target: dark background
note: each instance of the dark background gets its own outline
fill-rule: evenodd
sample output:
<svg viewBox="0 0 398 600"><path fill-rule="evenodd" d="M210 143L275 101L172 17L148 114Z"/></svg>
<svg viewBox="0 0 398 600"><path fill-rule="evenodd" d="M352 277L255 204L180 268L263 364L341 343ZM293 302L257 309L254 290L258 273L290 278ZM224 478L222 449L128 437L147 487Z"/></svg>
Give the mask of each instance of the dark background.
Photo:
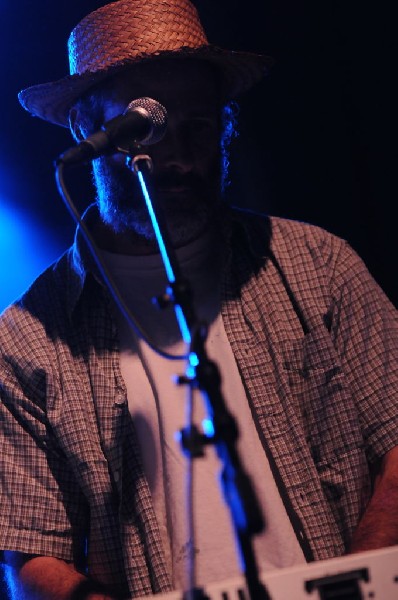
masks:
<svg viewBox="0 0 398 600"><path fill-rule="evenodd" d="M394 303L398 305L396 224L394 206L398 197L395 166L396 58L392 10L380 3L367 4L359 1L307 2L300 0L196 0L211 42L226 47L268 54L276 58L276 64L268 78L247 94L241 101L241 133L233 152L233 184L230 190L231 202L279 215L315 223L347 239L363 258L374 276ZM0 254L0 285L5 303L12 300L17 275L33 257L40 256L44 266L58 255L72 240L74 225L56 190L53 159L73 144L68 131L32 117L21 108L16 97L18 89L62 77L67 73L66 40L71 29L86 13L106 3L90 1L73 3L65 0L24 0L0 3L0 49L2 60L0 163L0 202L8 209L22 215L40 234L18 255L13 246L13 235ZM92 199L88 173L81 172L81 187L75 191L75 200L83 207Z"/></svg>
<svg viewBox="0 0 398 600"><path fill-rule="evenodd" d="M370 5L359 1L307 2L300 0L196 0L211 42L231 48L269 54L276 58L276 64L270 76L242 99L241 134L234 151L234 182L229 194L234 203L318 224L347 239L362 256L372 273L394 302L398 304L398 288L395 263L397 254L394 205L397 199L395 135L392 124L397 104L395 92L396 56L393 40L393 17L381 3ZM53 159L73 144L68 131L31 116L20 107L16 95L20 88L62 77L67 73L66 40L71 29L86 13L106 3L91 1L71 3L64 0L24 0L1 3L0 35L3 81L1 98L3 119L0 141L0 196L15 210L20 210L40 228L40 239L25 251L25 260L47 250L43 260L52 260L72 239L74 224L59 196L54 181ZM74 191L74 199L84 206L90 199L89 175L80 173L85 185ZM0 263L0 285L4 294L12 278L2 276ZM21 258L16 256L13 278L23 266ZM3 249L8 264L14 257L12 249Z"/></svg>

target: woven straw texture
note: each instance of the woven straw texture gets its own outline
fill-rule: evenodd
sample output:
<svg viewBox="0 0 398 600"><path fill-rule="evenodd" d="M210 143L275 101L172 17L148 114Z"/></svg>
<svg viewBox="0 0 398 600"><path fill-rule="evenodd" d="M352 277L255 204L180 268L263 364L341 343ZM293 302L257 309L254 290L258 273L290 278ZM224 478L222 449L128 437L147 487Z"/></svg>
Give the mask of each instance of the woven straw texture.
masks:
<svg viewBox="0 0 398 600"><path fill-rule="evenodd" d="M148 0L137 2L130 0L122 0L101 8L84 18L73 31L69 39L70 74L77 74L109 68L117 61L135 58L147 54L178 50L182 47L196 48L208 44L207 39L198 18L197 12L193 5L183 0L166 1Z"/></svg>
<svg viewBox="0 0 398 600"><path fill-rule="evenodd" d="M91 88L116 72L133 66L145 60L168 58L188 58L204 60L213 64L219 69L221 85L223 86L225 99L231 98L245 91L266 74L273 62L270 57L221 49L209 44L196 9L189 0L120 0L106 5L89 14L80 21L71 33L68 42L70 74L57 81L36 85L21 91L18 96L21 105L33 115L67 128L69 111L78 98Z"/></svg>

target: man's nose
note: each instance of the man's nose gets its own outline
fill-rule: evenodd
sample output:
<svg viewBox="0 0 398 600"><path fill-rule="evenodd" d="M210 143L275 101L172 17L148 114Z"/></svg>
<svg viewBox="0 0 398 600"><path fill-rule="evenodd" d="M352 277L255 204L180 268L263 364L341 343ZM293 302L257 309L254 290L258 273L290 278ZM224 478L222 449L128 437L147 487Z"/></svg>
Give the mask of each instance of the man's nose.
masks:
<svg viewBox="0 0 398 600"><path fill-rule="evenodd" d="M182 128L171 123L168 126L164 137L159 143L154 145L152 154L154 161L161 163L162 169L175 170L182 173L189 172L192 168L192 156L189 141L183 133Z"/></svg>

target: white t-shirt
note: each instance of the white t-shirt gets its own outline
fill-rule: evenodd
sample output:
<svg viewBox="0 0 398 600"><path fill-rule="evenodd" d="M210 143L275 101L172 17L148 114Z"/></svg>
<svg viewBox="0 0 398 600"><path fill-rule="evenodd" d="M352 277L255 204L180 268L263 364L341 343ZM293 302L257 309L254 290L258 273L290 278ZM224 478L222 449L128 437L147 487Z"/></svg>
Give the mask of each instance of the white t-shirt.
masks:
<svg viewBox="0 0 398 600"><path fill-rule="evenodd" d="M188 525L187 483L189 462L176 438L179 431L188 424L188 387L175 385L174 376L186 374L186 360L170 360L161 356L136 337L119 310L115 308L119 328L122 372L127 387L129 408L139 439L145 472L147 477L175 588L185 589L189 588L188 569L194 566L195 585L202 586L243 574L229 509L224 500L219 479L221 464L212 445L205 448L205 456L192 461L194 534L194 563L189 561L191 543ZM222 379L222 392L228 409L236 419L240 434L237 447L241 461L253 484L262 509L266 525L264 532L253 537L253 545L259 572L306 563L279 494L255 426L237 366L221 319L219 294L220 268L216 243L206 236L177 251L177 257L182 273L189 281L192 287L197 317L210 325L206 346L208 356L217 363ZM153 305L152 298L163 295L168 285L160 255L130 256L102 252L102 256L129 308L154 344L174 355L184 355L187 349L182 340L173 307L162 310ZM205 401L198 390L193 397L193 421L199 428L206 415Z"/></svg>

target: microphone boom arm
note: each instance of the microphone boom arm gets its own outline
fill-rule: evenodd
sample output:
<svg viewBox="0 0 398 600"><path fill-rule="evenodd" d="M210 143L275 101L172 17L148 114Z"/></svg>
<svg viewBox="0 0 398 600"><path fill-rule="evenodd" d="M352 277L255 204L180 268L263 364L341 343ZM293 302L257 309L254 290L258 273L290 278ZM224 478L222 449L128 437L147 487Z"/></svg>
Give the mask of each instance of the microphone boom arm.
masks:
<svg viewBox="0 0 398 600"><path fill-rule="evenodd" d="M178 378L178 382L201 390L206 400L208 411L213 422L214 436L201 435L196 428L190 425L181 431L181 446L191 459L203 455L203 447L208 444L214 444L223 466L221 478L224 498L230 510L243 570L251 600L270 600L268 592L260 581L251 539L253 535L262 531L264 527L264 523L260 507L251 482L241 463L236 446L239 433L235 419L227 409L220 387L221 379L217 365L207 357L205 342L207 335L207 328L197 322L192 303L192 295L189 282L182 278L174 250L171 244L162 212L150 195L144 177L151 172L151 160L149 156L139 155L127 158L127 164L138 176L144 198L154 230L170 287L167 294L168 300L173 303L183 339L190 345L187 375Z"/></svg>

